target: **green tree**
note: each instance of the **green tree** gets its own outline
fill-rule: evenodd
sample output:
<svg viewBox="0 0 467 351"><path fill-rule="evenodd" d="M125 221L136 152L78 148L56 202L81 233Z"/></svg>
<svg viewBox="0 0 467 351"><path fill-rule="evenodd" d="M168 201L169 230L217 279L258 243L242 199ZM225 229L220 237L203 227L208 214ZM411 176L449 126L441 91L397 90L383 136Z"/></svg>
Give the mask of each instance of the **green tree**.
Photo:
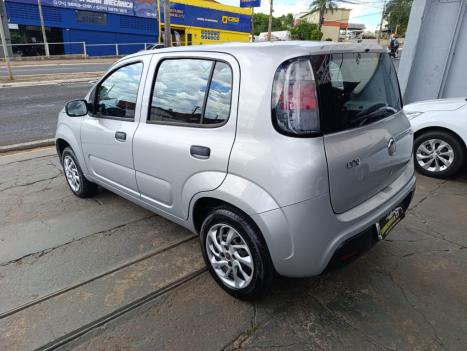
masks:
<svg viewBox="0 0 467 351"><path fill-rule="evenodd" d="M319 23L318 28L320 33L324 20L324 15L327 10L331 11L332 14L336 8L337 10L337 6L333 0L313 0L310 5L310 8L311 12L319 12Z"/></svg>
<svg viewBox="0 0 467 351"><path fill-rule="evenodd" d="M291 33L292 39L299 40L321 40L323 33L320 32L317 25L306 22L301 22L301 23L291 29Z"/></svg>
<svg viewBox="0 0 467 351"><path fill-rule="evenodd" d="M272 24L272 31L277 31L290 30L293 26L294 18L292 14L286 14L288 15L283 15L279 17L273 17ZM265 14L261 13L256 13L253 15L254 33L255 35L259 35L262 32L268 32L268 24L269 16Z"/></svg>
<svg viewBox="0 0 467 351"><path fill-rule="evenodd" d="M11 42L14 44L19 44L26 43L26 38L24 34L17 30L11 30L10 33L11 38Z"/></svg>
<svg viewBox="0 0 467 351"><path fill-rule="evenodd" d="M408 22L412 5L413 0L389 0L386 6L384 15L384 19L388 22L388 26L392 32L396 32L398 34L404 36L407 29Z"/></svg>

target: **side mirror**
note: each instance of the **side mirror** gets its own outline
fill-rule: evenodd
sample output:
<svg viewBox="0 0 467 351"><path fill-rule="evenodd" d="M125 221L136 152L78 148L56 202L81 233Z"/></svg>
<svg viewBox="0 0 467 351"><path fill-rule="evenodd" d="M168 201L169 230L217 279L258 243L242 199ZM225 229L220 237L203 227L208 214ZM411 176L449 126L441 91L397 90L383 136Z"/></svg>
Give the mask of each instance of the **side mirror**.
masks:
<svg viewBox="0 0 467 351"><path fill-rule="evenodd" d="M88 104L86 100L72 100L74 101L67 102L65 106L65 110L67 115L71 117L79 117L84 116L88 114Z"/></svg>

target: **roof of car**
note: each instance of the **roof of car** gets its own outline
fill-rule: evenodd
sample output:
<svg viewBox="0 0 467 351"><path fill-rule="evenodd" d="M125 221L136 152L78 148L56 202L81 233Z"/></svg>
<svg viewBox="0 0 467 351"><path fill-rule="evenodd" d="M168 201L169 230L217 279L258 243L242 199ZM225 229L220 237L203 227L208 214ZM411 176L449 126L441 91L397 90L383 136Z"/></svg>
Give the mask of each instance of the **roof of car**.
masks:
<svg viewBox="0 0 467 351"><path fill-rule="evenodd" d="M188 46L185 46L157 49L141 52L128 56L130 57L142 55L150 53L155 54L174 52L218 52L231 54L235 56L250 55L260 55L289 56L295 53L297 56L311 54L337 52L363 52L368 51L375 52L384 52L384 48L376 44L368 43L340 43L325 41L275 41L271 42L265 42L245 43L233 42L221 44Z"/></svg>

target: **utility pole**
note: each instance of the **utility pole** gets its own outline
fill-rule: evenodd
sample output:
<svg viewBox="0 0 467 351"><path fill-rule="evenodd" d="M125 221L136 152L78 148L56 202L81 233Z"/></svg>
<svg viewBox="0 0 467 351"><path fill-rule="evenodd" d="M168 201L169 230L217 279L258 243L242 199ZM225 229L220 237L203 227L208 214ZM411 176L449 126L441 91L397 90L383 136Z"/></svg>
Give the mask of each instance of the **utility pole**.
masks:
<svg viewBox="0 0 467 351"><path fill-rule="evenodd" d="M162 39L160 38L162 38L161 27L162 29L161 22L161 13L160 0L157 0L157 12L158 30L158 38L157 42L160 44Z"/></svg>
<svg viewBox="0 0 467 351"><path fill-rule="evenodd" d="M172 45L171 35L170 14L170 0L164 0L164 41L165 47L171 47Z"/></svg>
<svg viewBox="0 0 467 351"><path fill-rule="evenodd" d="M271 41L272 35L271 37L272 27L273 7L273 0L270 0L270 10L268 26L268 41Z"/></svg>
<svg viewBox="0 0 467 351"><path fill-rule="evenodd" d="M384 0L383 8L381 16L380 26L379 27L379 31L377 39L377 43L380 44L383 23L385 10L386 8L386 0Z"/></svg>
<svg viewBox="0 0 467 351"><path fill-rule="evenodd" d="M4 32L3 19L3 18L0 14L0 37L2 44L5 62L6 64L8 75L8 79L13 81L13 77L9 59L9 54L6 43L6 37Z"/></svg>
<svg viewBox="0 0 467 351"><path fill-rule="evenodd" d="M9 31L8 17L6 11L5 2L2 0L0 0L0 14L3 18L3 28L6 41L6 43L8 51L10 57L13 57L13 52L12 47L10 29Z"/></svg>
<svg viewBox="0 0 467 351"><path fill-rule="evenodd" d="M43 13L42 11L41 0L37 0L39 16L40 18L40 22L43 40L43 41L45 48L45 53L48 58L50 56L49 47L47 40L45 27L44 22Z"/></svg>
<svg viewBox="0 0 467 351"><path fill-rule="evenodd" d="M254 42L255 41L254 28L254 7L252 7L251 10L252 11L251 14L251 42Z"/></svg>

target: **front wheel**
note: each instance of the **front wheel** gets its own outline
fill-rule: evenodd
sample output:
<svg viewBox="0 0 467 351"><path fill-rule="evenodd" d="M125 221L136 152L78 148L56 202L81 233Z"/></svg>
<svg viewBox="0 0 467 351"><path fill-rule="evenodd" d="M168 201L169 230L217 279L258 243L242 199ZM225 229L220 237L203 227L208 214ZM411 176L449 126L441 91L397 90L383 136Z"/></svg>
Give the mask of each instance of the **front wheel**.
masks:
<svg viewBox="0 0 467 351"><path fill-rule="evenodd" d="M218 284L232 296L243 299L252 299L258 297L269 287L274 275L274 269L265 243L257 228L249 217L233 208L227 206L214 209L205 219L201 228L201 247L205 262L211 274Z"/></svg>
<svg viewBox="0 0 467 351"><path fill-rule="evenodd" d="M78 197L85 198L94 196L97 192L97 185L87 180L84 175L80 167L76 157L72 149L68 147L63 150L61 160L63 168L64 173L69 187L72 192Z"/></svg>
<svg viewBox="0 0 467 351"><path fill-rule="evenodd" d="M465 156L465 147L456 137L449 133L444 131L431 131L422 134L417 137L414 142L414 152L416 169L422 174L428 176L438 178L446 178L452 176L460 170L464 162Z"/></svg>

